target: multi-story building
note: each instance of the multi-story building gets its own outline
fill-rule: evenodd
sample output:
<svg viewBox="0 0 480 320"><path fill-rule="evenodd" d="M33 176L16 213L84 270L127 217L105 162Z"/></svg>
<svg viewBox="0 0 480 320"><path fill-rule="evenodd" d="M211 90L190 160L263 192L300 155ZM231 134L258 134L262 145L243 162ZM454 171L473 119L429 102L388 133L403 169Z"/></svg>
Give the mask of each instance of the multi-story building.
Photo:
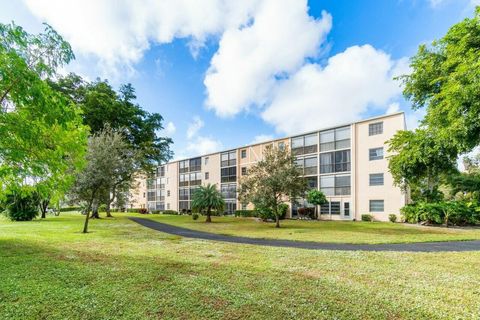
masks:
<svg viewBox="0 0 480 320"><path fill-rule="evenodd" d="M390 213L398 214L400 209L405 203L406 197L399 188L394 186L392 177L388 170L388 152L385 144L397 131L405 129L404 113L395 113L335 127L322 129L304 134L250 145L179 161L174 161L158 167L154 177L147 180L147 198L145 203L150 210L170 210L185 211L191 209L191 196L197 187L210 183L217 185L226 201L226 211L230 213L243 206L237 199L237 187L241 176L248 174L248 168L262 157L264 150L269 146L290 149L309 186L321 190L327 197L328 203L319 207L320 219L349 220L359 220L362 214L369 213L379 220L387 220ZM294 205L290 204L289 217L296 218L299 206L311 206L304 200L300 200L300 204ZM253 207L249 205L243 209Z"/></svg>

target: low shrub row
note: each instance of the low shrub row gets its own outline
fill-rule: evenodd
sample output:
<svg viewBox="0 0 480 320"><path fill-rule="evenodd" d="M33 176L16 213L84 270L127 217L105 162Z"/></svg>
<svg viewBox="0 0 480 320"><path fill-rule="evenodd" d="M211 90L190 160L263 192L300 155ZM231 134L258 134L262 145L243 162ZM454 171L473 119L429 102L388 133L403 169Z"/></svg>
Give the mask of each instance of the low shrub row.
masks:
<svg viewBox="0 0 480 320"><path fill-rule="evenodd" d="M82 207L78 206L67 206L69 207L64 207L60 208L60 210L58 211L63 212L78 211L78 212L82 211Z"/></svg>
<svg viewBox="0 0 480 320"><path fill-rule="evenodd" d="M469 201L442 201L433 203L421 202L407 205L401 209L402 216L407 223L422 223L436 225L434 224L455 225L459 226L466 225L474 225L480 223L480 205L477 203Z"/></svg>
<svg viewBox="0 0 480 320"><path fill-rule="evenodd" d="M130 213L134 213L147 214L148 212L149 211L145 208L130 208L126 210Z"/></svg>
<svg viewBox="0 0 480 320"><path fill-rule="evenodd" d="M257 208L254 210L236 210L234 214L236 215L234 216L245 217L256 217L261 219L265 221L270 220L275 220L275 216L272 209L268 208ZM280 219L282 220L286 218L286 216L288 209L288 205L286 204L280 204L278 208L279 212Z"/></svg>

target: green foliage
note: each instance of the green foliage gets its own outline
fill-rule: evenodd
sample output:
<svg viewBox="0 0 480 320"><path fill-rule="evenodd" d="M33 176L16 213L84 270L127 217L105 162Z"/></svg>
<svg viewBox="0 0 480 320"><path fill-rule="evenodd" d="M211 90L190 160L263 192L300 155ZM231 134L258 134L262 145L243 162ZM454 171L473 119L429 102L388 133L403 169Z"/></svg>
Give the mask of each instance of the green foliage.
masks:
<svg viewBox="0 0 480 320"><path fill-rule="evenodd" d="M362 214L361 216L361 220L366 222L370 222L373 221L373 215L369 214Z"/></svg>
<svg viewBox="0 0 480 320"><path fill-rule="evenodd" d="M192 216L193 221L194 220L198 220L199 216L199 214L197 213L193 213Z"/></svg>
<svg viewBox="0 0 480 320"><path fill-rule="evenodd" d="M64 208L60 208L60 212L64 212L77 211L81 211L82 209L82 207L62 207Z"/></svg>
<svg viewBox="0 0 480 320"><path fill-rule="evenodd" d="M30 190L23 190L19 191L16 191L8 194L5 201L3 205L5 214L10 220L15 221L30 221L38 216L38 212L39 198L35 193Z"/></svg>
<svg viewBox="0 0 480 320"><path fill-rule="evenodd" d="M298 213L300 217L308 218L312 219L316 219L316 211L315 207L300 207L302 208L298 208Z"/></svg>
<svg viewBox="0 0 480 320"><path fill-rule="evenodd" d="M393 223L395 223L397 220L397 215L395 214L389 214L389 221Z"/></svg>
<svg viewBox="0 0 480 320"><path fill-rule="evenodd" d="M430 131L423 129L418 129L414 131L399 131L389 142L389 152L394 153L389 158L389 169L394 179L394 184L405 190L409 187L412 191L412 197L415 200L424 200L430 202L441 200L443 196L438 189L441 179L450 173L455 171L457 154L456 150L443 143Z"/></svg>
<svg viewBox="0 0 480 320"><path fill-rule="evenodd" d="M38 192L45 198L51 198L53 193L65 192L71 184L74 173L82 167L88 128L82 125L81 112L62 94L51 89L46 80L56 76L56 70L71 61L74 57L71 47L47 24L44 32L38 35L29 34L13 23L8 25L0 24L0 160L0 198L3 192L8 192L20 188L25 180L32 181L38 188Z"/></svg>
<svg viewBox="0 0 480 320"><path fill-rule="evenodd" d="M171 215L178 215L179 213L177 211L173 210L165 210L161 213Z"/></svg>
<svg viewBox="0 0 480 320"><path fill-rule="evenodd" d="M406 222L411 223L439 224L452 225L473 225L480 222L480 208L477 202L457 201L444 201L435 203L419 202L414 204L410 204L402 208L401 211L403 217Z"/></svg>
<svg viewBox="0 0 480 320"><path fill-rule="evenodd" d="M239 198L242 203L253 203L257 210L271 209L277 221L276 227L280 227L279 220L280 216L279 205L285 201L291 201L304 195L307 189L306 181L301 177L298 169L294 162L294 158L287 149L283 150L276 148L267 148L262 159L249 168L249 174L240 180L240 185Z"/></svg>
<svg viewBox="0 0 480 320"><path fill-rule="evenodd" d="M163 117L157 113L150 113L142 109L136 102L135 90L131 84L122 85L117 93L106 80L97 80L93 82L87 82L77 75L71 74L49 84L55 89L69 96L72 101L77 104L82 111L83 122L91 128L91 133L95 134L104 130L107 125L116 131L120 131L134 150L143 154L137 161L146 172L150 172L154 166L170 160L172 153L169 146L173 141L169 138L157 136L162 127Z"/></svg>
<svg viewBox="0 0 480 320"><path fill-rule="evenodd" d="M323 204L327 203L327 200L324 194L324 193L319 190L315 189L312 189L307 192L306 200L311 204L317 206L323 205Z"/></svg>
<svg viewBox="0 0 480 320"><path fill-rule="evenodd" d="M439 140L447 142L460 153L469 151L480 143L480 100L477 95L480 90L480 7L477 7L474 17L463 21L451 27L444 37L433 42L431 46L421 45L417 53L411 60L412 73L401 77L405 86L404 91L405 97L412 102L414 109L426 108L426 116L422 123L428 129L435 130Z"/></svg>
<svg viewBox="0 0 480 320"><path fill-rule="evenodd" d="M193 210L200 212L204 211L207 216L207 222L211 221L212 210L219 212L223 211L225 207L225 202L223 198L221 193L217 190L216 185L212 184L208 184L205 186L200 186L193 194L191 204Z"/></svg>
<svg viewBox="0 0 480 320"><path fill-rule="evenodd" d="M235 216L240 217L257 217L258 215L257 211L255 210L236 210L234 214Z"/></svg>

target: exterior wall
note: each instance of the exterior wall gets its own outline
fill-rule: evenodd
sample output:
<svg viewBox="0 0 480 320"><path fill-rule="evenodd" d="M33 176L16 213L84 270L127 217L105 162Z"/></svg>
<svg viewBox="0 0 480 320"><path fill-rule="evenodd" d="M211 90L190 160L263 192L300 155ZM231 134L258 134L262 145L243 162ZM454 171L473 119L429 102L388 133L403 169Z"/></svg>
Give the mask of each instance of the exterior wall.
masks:
<svg viewBox="0 0 480 320"><path fill-rule="evenodd" d="M405 205L406 197L399 188L393 185L393 179L388 169L388 154L386 142L399 130L405 130L405 120L403 114L395 114L390 116L386 116L380 119L375 119L354 124L355 145L354 190L355 199L354 210L356 219L360 220L362 214L372 214L375 220L388 221L388 214L399 214L399 209ZM381 186L370 186L369 180L370 174L384 173L384 184ZM378 148L383 146L384 152L383 159L377 160L369 160L369 150L372 148ZM384 212L370 212L370 200L384 200ZM369 135L369 124L383 122L383 133L374 135Z"/></svg>
<svg viewBox="0 0 480 320"><path fill-rule="evenodd" d="M146 180L144 176L141 176L136 178L134 183L135 187L135 188L131 189L129 193L128 202L126 205L127 209L130 208L147 208L147 191Z"/></svg>
<svg viewBox="0 0 480 320"><path fill-rule="evenodd" d="M286 147L296 155L297 162L303 166L302 171L310 186L323 191L327 195L328 204L317 209L320 219L333 220L361 220L361 214L372 213L375 219L386 221L391 213L398 214L401 207L405 204L406 196L393 184L391 175L388 171L388 155L385 144L397 131L405 129L404 113L397 113L345 125L328 128L292 137L265 142L188 159L194 162L196 158L201 158L201 185L214 184L226 197L228 210L242 209L241 203L232 196L244 173L254 164L262 158L267 146ZM187 183L180 187L180 176L181 160L165 164L165 209L179 211L179 188L191 188L197 186L199 176L195 175L195 185ZM313 207L304 199L299 199L300 206L290 205L288 217L297 217L299 207ZM369 161L370 149L384 147L383 159ZM383 173L383 186L370 186L370 174ZM370 212L370 200L383 200L383 211ZM382 131L374 135L369 134L370 125L382 122ZM143 190L136 201L147 203L148 208L153 204L149 201L142 200ZM230 169L236 169L236 180L231 179ZM153 205L157 208L160 204L158 197ZM147 195L153 194L146 183ZM222 169L228 169L224 174L222 183ZM253 205L249 204L245 209L253 209ZM221 160L228 153L226 162ZM160 188L156 182L155 188ZM236 155L236 160L231 160Z"/></svg>
<svg viewBox="0 0 480 320"><path fill-rule="evenodd" d="M166 170L165 174L166 178L166 197L165 203L166 201L165 207L166 209L178 211L178 162L174 162L166 164Z"/></svg>

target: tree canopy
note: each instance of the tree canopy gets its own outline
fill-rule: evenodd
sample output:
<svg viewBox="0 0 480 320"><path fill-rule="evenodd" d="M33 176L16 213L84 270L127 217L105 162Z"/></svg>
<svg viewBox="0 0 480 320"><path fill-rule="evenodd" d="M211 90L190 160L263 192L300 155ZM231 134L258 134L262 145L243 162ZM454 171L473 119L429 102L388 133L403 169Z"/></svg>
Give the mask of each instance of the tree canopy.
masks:
<svg viewBox="0 0 480 320"><path fill-rule="evenodd" d="M294 161L295 159L288 150L284 150L277 148L267 148L262 159L250 167L247 175L240 180L240 185L239 198L241 202L246 203L252 202L254 205L272 209L276 220L276 227L280 227L279 218L279 208L280 204L286 201L295 201L298 197L303 196L307 188L307 183L301 176L297 166Z"/></svg>

